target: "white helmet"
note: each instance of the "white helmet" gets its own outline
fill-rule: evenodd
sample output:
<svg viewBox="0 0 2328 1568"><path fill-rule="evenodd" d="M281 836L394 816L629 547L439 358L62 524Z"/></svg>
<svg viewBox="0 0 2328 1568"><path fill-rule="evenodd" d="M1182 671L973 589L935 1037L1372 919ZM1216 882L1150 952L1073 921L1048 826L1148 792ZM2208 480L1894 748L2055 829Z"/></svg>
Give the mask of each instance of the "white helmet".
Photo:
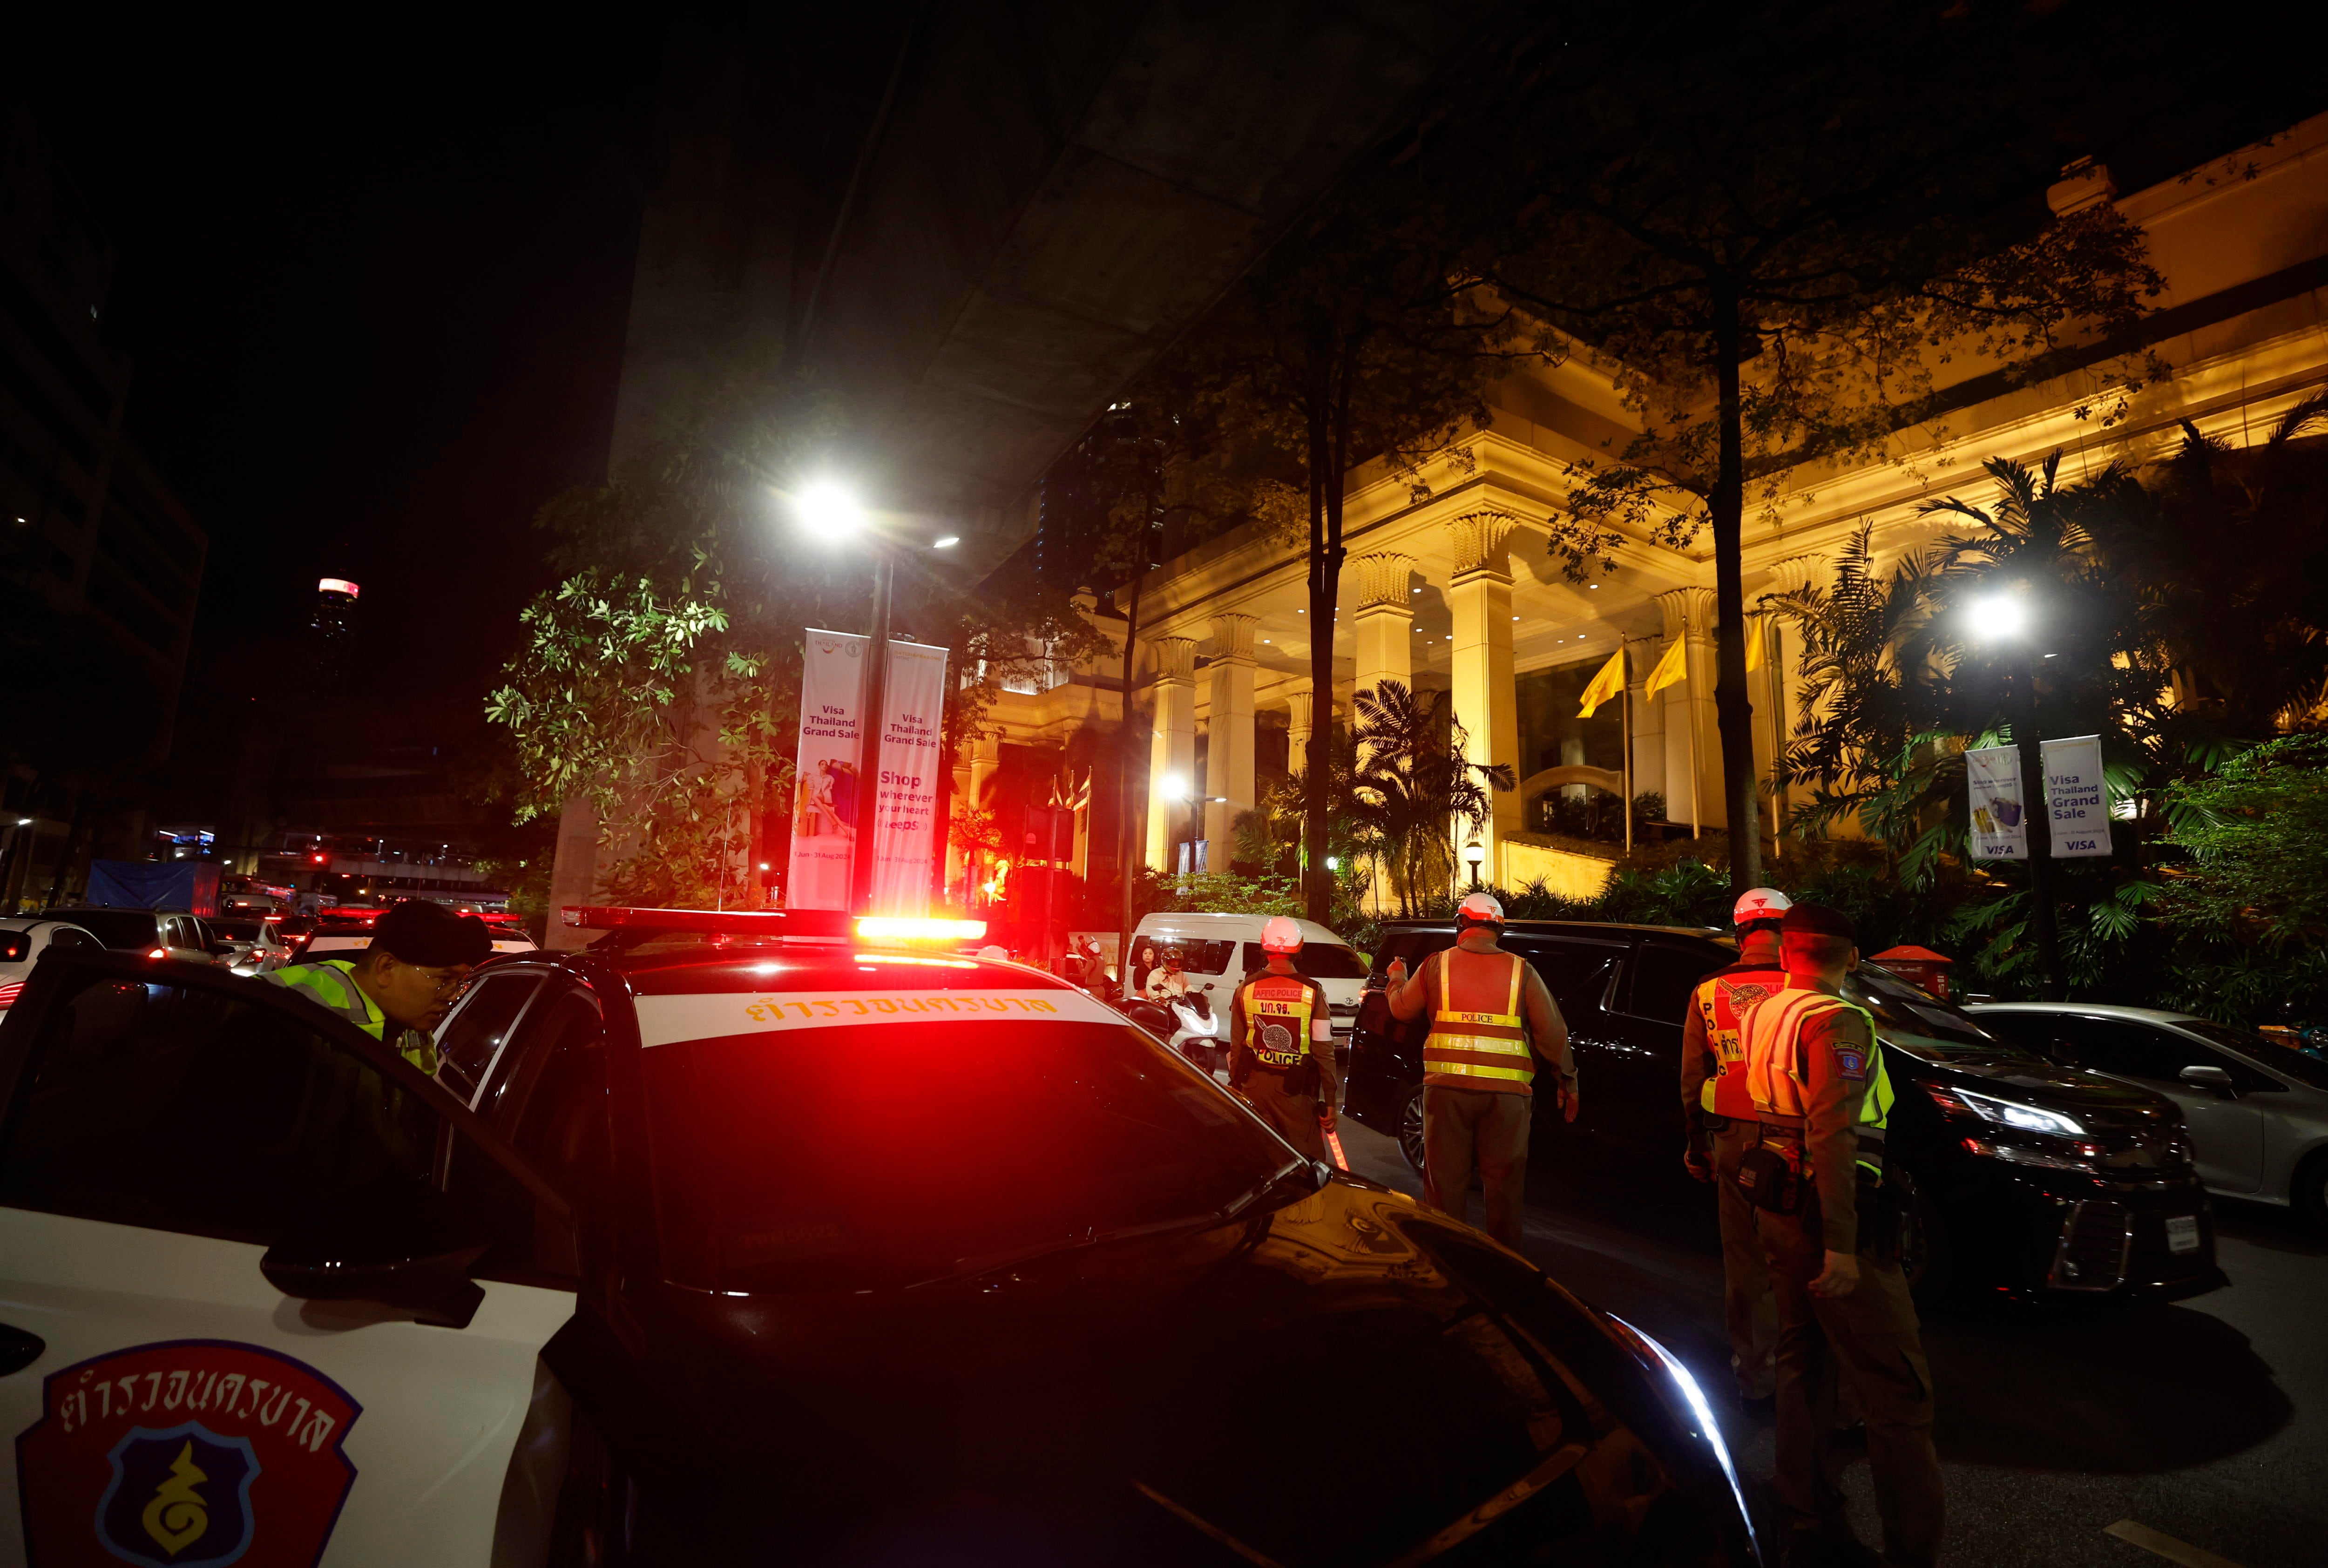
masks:
<svg viewBox="0 0 2328 1568"><path fill-rule="evenodd" d="M1741 930L1756 922L1780 919L1792 906L1787 895L1775 888L1762 887L1750 889L1740 897L1733 908L1733 925Z"/></svg>
<svg viewBox="0 0 2328 1568"><path fill-rule="evenodd" d="M1261 944L1265 953L1290 954L1298 953L1304 945L1304 937L1297 922L1292 918L1280 915L1268 918L1263 928Z"/></svg>
<svg viewBox="0 0 2328 1568"><path fill-rule="evenodd" d="M1460 903L1455 915L1459 922L1499 925L1505 924L1505 912L1498 900L1484 891L1476 891L1467 895Z"/></svg>

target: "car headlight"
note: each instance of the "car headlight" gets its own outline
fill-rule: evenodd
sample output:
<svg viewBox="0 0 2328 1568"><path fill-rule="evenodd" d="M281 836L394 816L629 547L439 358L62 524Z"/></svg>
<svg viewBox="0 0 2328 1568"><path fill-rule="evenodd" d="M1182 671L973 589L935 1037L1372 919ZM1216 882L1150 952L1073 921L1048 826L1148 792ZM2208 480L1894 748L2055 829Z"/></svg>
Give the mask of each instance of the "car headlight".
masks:
<svg viewBox="0 0 2328 1568"><path fill-rule="evenodd" d="M1967 1113L1979 1119L2020 1130L2066 1137L2083 1137L2085 1130L2079 1122L2065 1113L2022 1102L2004 1100L1956 1086L1925 1085L1926 1093L1944 1113L1960 1116Z"/></svg>

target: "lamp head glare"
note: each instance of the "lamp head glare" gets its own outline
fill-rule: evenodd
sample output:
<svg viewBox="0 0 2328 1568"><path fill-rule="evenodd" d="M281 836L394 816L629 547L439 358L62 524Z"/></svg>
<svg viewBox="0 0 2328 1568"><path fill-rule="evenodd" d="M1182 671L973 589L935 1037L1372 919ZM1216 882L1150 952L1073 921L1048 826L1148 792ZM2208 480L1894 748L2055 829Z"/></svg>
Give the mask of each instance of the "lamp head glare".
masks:
<svg viewBox="0 0 2328 1568"><path fill-rule="evenodd" d="M2002 593L1992 593L1972 600L1966 609L1967 628L1975 638L1985 642L2008 640L2019 636L2028 626L2028 611L2024 601L2017 596Z"/></svg>
<svg viewBox="0 0 2328 1568"><path fill-rule="evenodd" d="M811 531L825 539L851 536L862 530L866 522L865 509L857 495L846 486L833 481L821 481L807 485L794 494L793 504L798 521Z"/></svg>

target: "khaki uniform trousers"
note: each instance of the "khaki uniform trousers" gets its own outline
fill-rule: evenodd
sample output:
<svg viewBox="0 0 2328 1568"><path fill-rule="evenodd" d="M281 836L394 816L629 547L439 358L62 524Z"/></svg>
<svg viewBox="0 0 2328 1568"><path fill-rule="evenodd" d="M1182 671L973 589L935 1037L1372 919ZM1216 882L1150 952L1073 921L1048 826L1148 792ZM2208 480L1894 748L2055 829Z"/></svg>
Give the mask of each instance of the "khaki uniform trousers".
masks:
<svg viewBox="0 0 2328 1568"><path fill-rule="evenodd" d="M1755 1211L1779 1314L1777 1479L1787 1526L1844 1539L1849 1535L1833 1445L1839 1376L1848 1375L1862 1404L1886 1563L1929 1568L1937 1562L1944 1516L1944 1483L1931 1437L1935 1405L1915 1308L1900 1268L1861 1252L1858 1286L1842 1299L1814 1297L1807 1287L1825 1266L1820 1219L1815 1197L1799 1216Z"/></svg>
<svg viewBox="0 0 2328 1568"><path fill-rule="evenodd" d="M1734 1179L1739 1161L1759 1138L1759 1122L1732 1120L1726 1128L1710 1133L1713 1184L1716 1188L1723 1270L1725 1319L1738 1392L1742 1398L1765 1399L1774 1394L1778 1314L1753 1205Z"/></svg>
<svg viewBox="0 0 2328 1568"><path fill-rule="evenodd" d="M1282 1075L1254 1066L1238 1089L1259 1116L1306 1158L1325 1162L1329 1157L1319 1117L1319 1100L1314 1096L1289 1096L1282 1091Z"/></svg>
<svg viewBox="0 0 2328 1568"><path fill-rule="evenodd" d="M1476 1172L1483 1193L1487 1233L1515 1252L1520 1249L1532 1104L1531 1095L1426 1084L1423 1093L1426 1204L1460 1220L1468 1220L1469 1193Z"/></svg>

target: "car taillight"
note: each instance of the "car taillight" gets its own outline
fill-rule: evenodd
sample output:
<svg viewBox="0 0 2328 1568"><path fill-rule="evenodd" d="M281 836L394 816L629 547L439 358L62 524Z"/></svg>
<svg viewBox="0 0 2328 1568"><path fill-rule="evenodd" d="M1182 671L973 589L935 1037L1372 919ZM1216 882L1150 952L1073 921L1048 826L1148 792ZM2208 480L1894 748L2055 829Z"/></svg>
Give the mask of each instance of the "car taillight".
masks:
<svg viewBox="0 0 2328 1568"><path fill-rule="evenodd" d="M0 1009L5 1009L13 1005L23 991L24 981L15 981L0 986Z"/></svg>
<svg viewBox="0 0 2328 1568"><path fill-rule="evenodd" d="M156 947L148 951L146 955L150 959L166 959L168 955L167 949L161 947Z"/></svg>

